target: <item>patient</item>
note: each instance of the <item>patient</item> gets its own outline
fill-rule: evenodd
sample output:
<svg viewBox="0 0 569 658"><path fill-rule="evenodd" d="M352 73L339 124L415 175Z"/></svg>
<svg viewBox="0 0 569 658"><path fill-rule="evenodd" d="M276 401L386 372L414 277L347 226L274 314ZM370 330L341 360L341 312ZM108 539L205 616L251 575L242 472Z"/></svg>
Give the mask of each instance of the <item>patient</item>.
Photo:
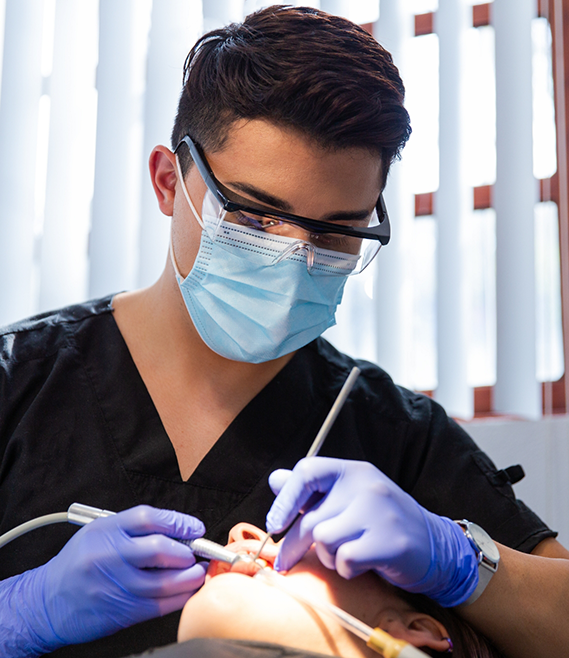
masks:
<svg viewBox="0 0 569 658"><path fill-rule="evenodd" d="M314 652L347 658L378 657L377 653L368 648L363 641L343 628L330 616L316 612L287 593L250 576L230 570L229 564L211 561L205 584L185 605L178 630L178 642L198 637L229 638L277 643ZM286 574L287 585L310 598L333 603L372 627L378 627L434 656L452 650L454 658L497 658L502 656L487 640L476 633L450 610L444 609L421 595L412 595L392 586L374 573L369 572L349 581L323 566L312 549ZM266 533L254 526L241 522L230 531L228 548L237 552L256 553ZM278 545L269 540L260 556L271 566L278 552Z"/></svg>

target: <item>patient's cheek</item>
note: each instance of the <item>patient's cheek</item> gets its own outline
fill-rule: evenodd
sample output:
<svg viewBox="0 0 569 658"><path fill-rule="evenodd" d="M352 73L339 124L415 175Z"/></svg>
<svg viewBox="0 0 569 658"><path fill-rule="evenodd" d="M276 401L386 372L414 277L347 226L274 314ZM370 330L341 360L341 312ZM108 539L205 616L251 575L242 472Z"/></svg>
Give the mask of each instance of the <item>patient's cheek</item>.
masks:
<svg viewBox="0 0 569 658"><path fill-rule="evenodd" d="M178 640L182 641L196 637L212 637L267 640L273 636L272 631L275 621L290 604L282 593L249 577L237 573L224 573L212 579L187 602L183 610L178 631Z"/></svg>

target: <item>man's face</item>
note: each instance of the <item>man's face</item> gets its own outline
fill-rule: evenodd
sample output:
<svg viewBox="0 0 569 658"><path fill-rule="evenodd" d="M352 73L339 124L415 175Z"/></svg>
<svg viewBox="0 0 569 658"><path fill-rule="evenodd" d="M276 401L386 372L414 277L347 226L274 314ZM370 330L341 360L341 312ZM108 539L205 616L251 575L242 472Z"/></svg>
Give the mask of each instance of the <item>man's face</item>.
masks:
<svg viewBox="0 0 569 658"><path fill-rule="evenodd" d="M372 213L380 193L381 165L379 157L366 150L357 148L324 150L299 133L282 128L263 120L240 120L233 125L222 151L204 153L216 177L225 187L253 203L314 219L325 221L339 212ZM178 183L174 209L173 237L176 260L182 276L188 275L197 254L201 229L192 214ZM187 189L197 211L201 212L206 187L196 167L192 167L186 177Z"/></svg>

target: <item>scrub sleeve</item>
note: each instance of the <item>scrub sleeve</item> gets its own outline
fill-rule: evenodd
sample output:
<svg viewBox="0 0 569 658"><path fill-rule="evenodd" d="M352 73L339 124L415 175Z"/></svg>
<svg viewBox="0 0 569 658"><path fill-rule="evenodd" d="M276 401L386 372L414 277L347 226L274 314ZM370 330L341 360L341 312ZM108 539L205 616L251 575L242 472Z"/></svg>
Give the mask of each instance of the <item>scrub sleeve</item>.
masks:
<svg viewBox="0 0 569 658"><path fill-rule="evenodd" d="M556 535L514 495L511 486L503 481L491 461L453 420L431 399L395 386L387 374L375 365L346 357L320 338L298 351L281 372L254 398L227 429L186 482L181 480L175 453L151 399L114 320L111 296L27 319L0 332L0 534L37 516L66 510L73 501L117 511L143 503L190 513L206 524L208 538L224 544L232 525L245 520L262 527L274 497L267 484L268 476L275 468L290 468L304 456L353 365L363 371L320 451L320 455L371 461L430 511L453 518L466 518L483 526L495 540L528 553L542 540ZM175 641L179 612L124 630L95 642L65 647L50 654L57 657L124 656ZM59 551L78 528L65 523L34 530L0 550L0 580L45 563Z"/></svg>

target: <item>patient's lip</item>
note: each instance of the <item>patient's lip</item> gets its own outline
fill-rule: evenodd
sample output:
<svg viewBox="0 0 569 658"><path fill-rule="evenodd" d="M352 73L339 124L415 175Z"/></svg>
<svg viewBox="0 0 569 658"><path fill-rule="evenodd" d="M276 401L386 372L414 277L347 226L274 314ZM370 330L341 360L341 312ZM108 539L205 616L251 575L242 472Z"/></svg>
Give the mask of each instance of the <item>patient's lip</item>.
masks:
<svg viewBox="0 0 569 658"><path fill-rule="evenodd" d="M244 573L247 575L254 575L258 569L249 569L245 563L237 563L233 566L228 563L212 560L209 565L207 573L207 578L213 577L230 571L240 573ZM260 540L240 540L227 545L226 548L234 552L249 555L252 559L256 554L260 545ZM278 552L278 548L274 545L266 545L261 554L259 560L267 564L271 568Z"/></svg>

